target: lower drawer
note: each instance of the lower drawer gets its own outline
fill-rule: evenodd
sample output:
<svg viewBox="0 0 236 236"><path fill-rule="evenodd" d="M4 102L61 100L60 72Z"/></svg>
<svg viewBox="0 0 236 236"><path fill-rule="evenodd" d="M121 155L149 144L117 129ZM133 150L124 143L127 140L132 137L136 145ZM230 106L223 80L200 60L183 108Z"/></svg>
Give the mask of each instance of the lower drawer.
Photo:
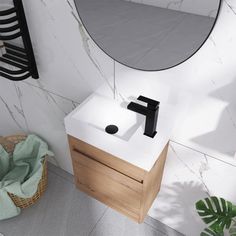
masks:
<svg viewBox="0 0 236 236"><path fill-rule="evenodd" d="M143 187L143 184L121 173L94 160L89 157L82 154L77 151L72 151L72 157L75 175L76 184L82 190L86 192L102 202L122 212L128 213L133 218L138 218L141 206L141 199Z"/></svg>

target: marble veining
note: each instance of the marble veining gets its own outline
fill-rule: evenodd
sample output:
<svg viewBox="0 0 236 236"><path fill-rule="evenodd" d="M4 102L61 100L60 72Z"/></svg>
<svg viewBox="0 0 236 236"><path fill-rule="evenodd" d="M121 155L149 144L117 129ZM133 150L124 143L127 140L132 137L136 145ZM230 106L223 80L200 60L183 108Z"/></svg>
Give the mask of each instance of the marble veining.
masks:
<svg viewBox="0 0 236 236"><path fill-rule="evenodd" d="M63 119L69 113L79 104L74 101L55 95L30 84L24 82L16 83L5 81L4 88L0 86L0 95L1 93L0 103L3 120L0 127L0 135L9 135L17 133L35 133L39 135L43 138L48 141L49 145L52 145L56 158L56 164L71 172L71 164L69 159L63 157L69 156L69 151L67 145L65 130ZM12 91L10 95L13 103L9 103L9 99L8 95L9 91Z"/></svg>
<svg viewBox="0 0 236 236"><path fill-rule="evenodd" d="M29 130L28 123L27 124L27 119L24 112L22 102L22 98L23 94L20 88L17 83L14 82L14 86L16 91L17 99L18 97L20 107L19 107L16 105L14 105L15 108L18 112L23 118L25 122L26 131L27 130Z"/></svg>
<svg viewBox="0 0 236 236"><path fill-rule="evenodd" d="M76 21L78 22L79 28L80 33L82 37L83 47L94 66L96 67L99 72L108 84L108 85L112 90L112 87L108 81L106 77L103 73L98 63L93 57L91 54L90 46L90 42L91 40L85 31L84 27L81 22L79 18L74 11L71 4L67 1L71 8L72 8L72 12L71 12Z"/></svg>
<svg viewBox="0 0 236 236"><path fill-rule="evenodd" d="M219 0L210 0L206 1L202 0L175 0L131 0L124 0L127 1L132 2L149 5L174 10L191 13L201 15L215 17L217 13L218 9Z"/></svg>
<svg viewBox="0 0 236 236"><path fill-rule="evenodd" d="M232 2L231 4L231 1L224 0L224 1L234 14L236 15L236 13L235 6L234 6Z"/></svg>
<svg viewBox="0 0 236 236"><path fill-rule="evenodd" d="M63 1L61 0L55 3L44 0L33 4L26 9L26 10L30 16L33 9L37 8L43 18L39 17L44 22L42 27L36 26L34 21L28 23L32 24L31 29L32 29L31 33L33 40L36 44L35 49L36 58L38 59L39 68L41 77L41 85L48 90L62 94L71 99L80 102L96 88L100 86L107 79L113 76L113 68L107 65L112 64L110 58L106 57L98 64L94 53L98 53L100 58L105 57L89 42L89 54L83 39L84 35L78 28L78 22L75 18L76 14L71 7L72 3L69 5L67 1ZM61 89L64 87L64 81L63 77L67 77L68 83L75 89L70 91ZM36 36L39 34L44 36L41 40ZM29 81L37 86L39 86L36 81ZM67 33L60 30L62 28L66 29ZM81 91L78 96L77 90L81 89ZM69 38L68 39L67 35L75 35ZM48 45L55 45L49 49ZM48 62L45 58L52 58ZM56 60L57 56L61 60ZM50 78L49 80L45 78L45 76ZM58 11L54 11L55 7ZM36 49L40 47L40 51ZM77 58L79 54L81 57ZM97 63L95 67L94 62ZM91 68L88 70L85 68Z"/></svg>
<svg viewBox="0 0 236 236"><path fill-rule="evenodd" d="M172 144L171 143L170 147L176 158L181 162L184 167L188 169L188 171L192 174L200 181L204 188L204 192L209 196L211 196L210 192L208 188L203 179L203 175L205 171L209 170L209 165L208 160L206 155L204 155L205 160L202 162L201 163L200 168L199 166L199 171L197 173L189 166L183 161L174 148L174 145Z"/></svg>
<svg viewBox="0 0 236 236"><path fill-rule="evenodd" d="M195 203L200 199L210 196L215 196L222 197L234 203L236 202L236 194L233 190L236 179L235 171L235 167L230 165L226 165L220 161L180 145L172 142L169 151L161 189L152 207L149 212L150 216L155 218L184 234L188 236L199 236L205 227L205 226L195 210Z"/></svg>
<svg viewBox="0 0 236 236"><path fill-rule="evenodd" d="M6 101L1 97L3 96L0 96L0 99L3 105L4 105L8 112L10 116L15 123L18 127L19 128L21 129L19 130L24 130L21 125L20 125L15 117L14 113L8 105ZM17 112L21 114L18 109L17 110ZM17 107L18 106L14 105L15 108L17 108Z"/></svg>
<svg viewBox="0 0 236 236"><path fill-rule="evenodd" d="M236 196L233 190L235 183L235 155L236 149L235 142L236 138L235 123L236 119L235 88L236 69L235 65L236 57L236 30L236 0L224 0L219 19L211 36L204 46L193 58L181 65L168 71L148 73L129 69L122 66L117 63L115 73L117 93L122 94L124 101L129 101L130 91L138 88L135 95L140 95L140 90L147 89L155 89L157 96L164 89L164 95L160 98L173 103L177 101L182 106L181 110L182 118L175 130L172 140L181 144L172 143L169 151L163 184L159 195L149 213L153 217L187 235L195 236L205 227L195 211L194 202L211 194L224 197L236 204ZM33 132L47 140L54 153L59 166L67 171L72 173L72 168L69 158L69 151L63 121L65 116L94 91L104 83L106 88L101 89L104 95L113 98L114 94L110 87L114 85L114 61L109 58L90 40L90 47L91 57L99 63L99 67L108 80L110 85L106 81L89 57L83 45L82 35L78 27L78 23L72 15L71 8L66 0L51 1L47 0L40 1L24 1L30 31L40 75L39 83L32 80L16 83L0 78L0 135L9 135L24 132ZM205 142L198 143L194 138L210 132ZM76 15L72 0L70 1ZM209 149L209 141L213 141L211 145ZM62 35L71 35L66 38Z"/></svg>

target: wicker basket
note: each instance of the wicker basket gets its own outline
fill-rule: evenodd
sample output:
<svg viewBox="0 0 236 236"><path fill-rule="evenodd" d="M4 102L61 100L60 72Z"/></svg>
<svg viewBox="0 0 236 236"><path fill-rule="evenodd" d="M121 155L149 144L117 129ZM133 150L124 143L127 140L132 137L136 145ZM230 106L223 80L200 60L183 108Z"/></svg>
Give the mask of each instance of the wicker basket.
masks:
<svg viewBox="0 0 236 236"><path fill-rule="evenodd" d="M46 157L43 164L43 172L42 177L38 185L38 187L37 191L32 198L21 198L17 196L10 193L8 193L12 200L16 206L22 209L29 207L39 200L45 191L47 186L47 162ZM18 143L25 140L28 137L25 135L13 135L15 136L0 137L0 143L8 153L13 153L15 146Z"/></svg>

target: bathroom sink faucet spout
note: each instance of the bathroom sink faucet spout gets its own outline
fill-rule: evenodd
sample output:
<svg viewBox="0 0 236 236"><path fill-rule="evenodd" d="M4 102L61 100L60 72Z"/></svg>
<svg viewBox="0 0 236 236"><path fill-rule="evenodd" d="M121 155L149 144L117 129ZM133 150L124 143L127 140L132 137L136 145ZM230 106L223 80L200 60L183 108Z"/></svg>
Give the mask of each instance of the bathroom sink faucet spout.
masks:
<svg viewBox="0 0 236 236"><path fill-rule="evenodd" d="M158 101L153 100L143 96L140 96L136 99L138 100L147 103L147 106L144 106L137 103L131 102L129 104L126 108L130 110L136 112L145 116L146 116L145 129L144 135L148 136L152 138L156 135L156 128L158 117L160 102Z"/></svg>

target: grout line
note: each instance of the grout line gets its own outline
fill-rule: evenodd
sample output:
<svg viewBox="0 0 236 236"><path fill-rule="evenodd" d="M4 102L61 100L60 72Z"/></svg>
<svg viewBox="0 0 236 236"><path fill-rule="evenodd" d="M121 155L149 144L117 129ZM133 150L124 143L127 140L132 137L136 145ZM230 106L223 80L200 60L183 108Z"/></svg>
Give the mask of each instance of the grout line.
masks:
<svg viewBox="0 0 236 236"><path fill-rule="evenodd" d="M154 226L146 222L143 223L145 224L149 227L150 227L156 231L161 233L167 236L169 235L167 234L165 234L167 233L158 229ZM155 220L156 219L152 218L153 219Z"/></svg>
<svg viewBox="0 0 236 236"><path fill-rule="evenodd" d="M65 175L63 175L60 174L61 171L64 171L59 167L53 165L53 164L49 164L52 165L52 168L49 167L48 170L49 172L66 181L74 185L74 181L72 179L72 181L65 177L66 174L67 175L69 176L70 174L66 172L65 171ZM106 207L106 208L102 214L94 225L90 232L89 232L88 236L90 236L96 227L102 219L106 213L108 211L109 207ZM150 224L149 223L144 221L145 222L143 223L152 228L157 232L159 232L167 236L169 235L167 233L160 230L154 226ZM180 234L181 236L181 233L180 233L174 229L173 229L167 225L164 224L160 222L154 218L147 216L149 217L156 222L161 224L169 229L174 231L175 232ZM0 235L1 236L1 233Z"/></svg>
<svg viewBox="0 0 236 236"><path fill-rule="evenodd" d="M104 216L107 211L108 211L109 207L107 207L104 211L100 218L99 218L89 233L88 236L90 236L98 224Z"/></svg>
<svg viewBox="0 0 236 236"><path fill-rule="evenodd" d="M54 171L50 168L48 168L48 171L52 173L53 174L54 174L59 177L68 182L72 184L74 184L74 182L69 180L69 179L57 173L57 171Z"/></svg>
<svg viewBox="0 0 236 236"><path fill-rule="evenodd" d="M211 158L215 159L224 163L225 164L227 164L231 166L236 167L236 163L235 165L226 161L223 160L219 158L215 157L211 155L209 155L203 152L193 148L180 143L172 140L170 140L171 142L179 145L192 150L199 153L207 156Z"/></svg>
<svg viewBox="0 0 236 236"><path fill-rule="evenodd" d="M231 166L236 167L236 163L235 165L233 164L216 157L203 152L188 146L173 140L169 140L174 143L182 146L186 148L190 149L194 151L202 154L214 159L222 162ZM40 87L27 82L23 82L25 81L21 82L24 83L28 85L42 90L52 94L56 96L60 97L68 101L76 103L78 105L81 103L76 101L75 101L69 98L63 96L51 91ZM115 73L114 76L114 99L116 99L116 82ZM114 64L114 71L115 69L115 62Z"/></svg>
<svg viewBox="0 0 236 236"><path fill-rule="evenodd" d="M94 230L105 214L109 208L110 207L106 207L106 208L102 214L94 225L90 232L89 232L88 236L92 235L91 234ZM66 181L69 182L69 183L74 185L74 182L69 180L64 176L61 175L57 173L57 171L53 171L51 167L49 170L49 172L50 172L61 178ZM58 171L60 171L60 169L59 167L54 167L59 169ZM65 174L67 174L66 172Z"/></svg>
<svg viewBox="0 0 236 236"><path fill-rule="evenodd" d="M196 172L187 164L182 160L176 151L171 144L170 147L178 160L181 161L181 162L185 168L187 168L201 183L204 187L206 191L204 191L210 198L211 194L201 175L201 173L199 177L197 173L198 172Z"/></svg>
<svg viewBox="0 0 236 236"><path fill-rule="evenodd" d="M180 236L180 235L184 235L183 236L185 235L181 233L175 229L174 229L167 225L148 215L146 216L149 218L151 218L151 220L156 222L158 224L163 225L161 226L167 228L167 231L172 231ZM146 222L144 219L144 223L157 231L162 233L168 236L168 232L160 230L156 227L152 225L153 224Z"/></svg>
<svg viewBox="0 0 236 236"><path fill-rule="evenodd" d="M203 152L188 146L173 140L169 140L172 142L176 144L180 145L184 147L200 153L208 156L209 157L222 162L231 166L236 167L236 163L235 165L233 164L216 157L205 153ZM62 98L68 101L76 103L78 105L81 103L76 101L75 101L69 98L63 96L51 91L40 87L24 81L21 83L24 83L30 86L40 89L44 91L46 91L54 95ZM114 100L116 97L116 82L115 73L114 76ZM114 62L114 71L115 69L115 60Z"/></svg>
<svg viewBox="0 0 236 236"><path fill-rule="evenodd" d="M82 102L75 101L71 99L58 94L54 92L38 86L30 83L28 82L22 81L22 83L26 84L33 87L37 88L52 94L56 96L60 97L71 102L77 103L78 105Z"/></svg>

